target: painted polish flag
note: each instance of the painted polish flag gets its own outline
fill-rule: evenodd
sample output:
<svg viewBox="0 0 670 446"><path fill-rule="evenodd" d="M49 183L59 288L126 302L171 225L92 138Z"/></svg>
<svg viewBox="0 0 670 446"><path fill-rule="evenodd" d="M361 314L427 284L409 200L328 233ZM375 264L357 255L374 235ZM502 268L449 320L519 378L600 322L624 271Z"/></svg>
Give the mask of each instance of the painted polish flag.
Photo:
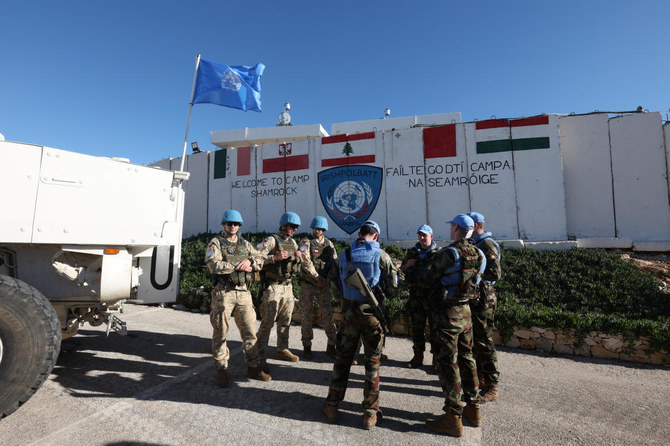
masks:
<svg viewBox="0 0 670 446"><path fill-rule="evenodd" d="M480 154L539 149L546 149L550 148L549 128L549 117L546 115L515 120L497 119L476 122L476 152Z"/></svg>
<svg viewBox="0 0 670 446"><path fill-rule="evenodd" d="M309 169L309 157L308 153L296 154L294 153L295 149L293 148L292 143L277 144L278 151L270 157L264 157L262 161L262 174L272 173ZM306 151L306 144L305 146L302 151Z"/></svg>
<svg viewBox="0 0 670 446"><path fill-rule="evenodd" d="M368 132L364 133L349 135L337 135L321 138L321 167L333 167L345 165L375 163L376 157L376 145L375 132Z"/></svg>

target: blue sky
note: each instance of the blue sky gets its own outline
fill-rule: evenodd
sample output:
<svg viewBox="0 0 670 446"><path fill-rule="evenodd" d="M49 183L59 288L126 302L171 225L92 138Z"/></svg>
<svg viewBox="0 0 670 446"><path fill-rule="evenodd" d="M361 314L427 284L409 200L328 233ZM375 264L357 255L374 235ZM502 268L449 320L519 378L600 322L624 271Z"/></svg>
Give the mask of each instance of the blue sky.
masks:
<svg viewBox="0 0 670 446"><path fill-rule="evenodd" d="M188 141L197 141L203 150L217 149L209 141L209 131L274 126L285 102L291 102L293 124L321 124L329 133L331 123L379 118L388 107L392 117L454 112L461 112L463 120L528 116L543 113L583 113L595 110L632 111L638 106L667 115L670 108L670 56L669 43L670 3L666 0L644 1L602 0L524 1L330 1L312 0L243 2L192 0L79 0L4 0L0 5L0 131L7 140L32 143L94 155L124 157L141 164L181 155L197 53L206 59L230 65L266 64L261 95L263 112L245 112L209 104L194 105Z"/></svg>

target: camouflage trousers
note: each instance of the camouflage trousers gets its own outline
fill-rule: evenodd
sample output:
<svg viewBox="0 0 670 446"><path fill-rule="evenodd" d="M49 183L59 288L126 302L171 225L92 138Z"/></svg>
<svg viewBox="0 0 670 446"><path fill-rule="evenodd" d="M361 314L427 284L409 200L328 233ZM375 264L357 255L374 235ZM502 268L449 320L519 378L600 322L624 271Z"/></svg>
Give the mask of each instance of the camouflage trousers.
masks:
<svg viewBox="0 0 670 446"><path fill-rule="evenodd" d="M210 321L213 328L212 345L212 352L216 368L227 368L230 355L226 342L226 338L230 328L230 317L234 318L243 342L243 350L248 366L253 367L259 367L259 355L256 334L256 315L253 305L250 291L232 289L227 291L220 287L216 287L212 295Z"/></svg>
<svg viewBox="0 0 670 446"><path fill-rule="evenodd" d="M273 284L268 286L263 293L260 307L261 323L257 335L258 340L259 354L262 360L266 360L266 348L268 344L271 331L276 319L277 325L277 351L289 350L289 331L294 304L293 288L290 280L284 284Z"/></svg>
<svg viewBox="0 0 670 446"><path fill-rule="evenodd" d="M476 361L479 376L484 378L485 384L497 384L499 381L499 371L496 351L493 339L494 321L494 315L497 304L497 300L492 286L488 285L491 289L482 291L486 299L470 300L470 307L472 314L473 336L473 354Z"/></svg>
<svg viewBox="0 0 670 446"><path fill-rule="evenodd" d="M313 306L313 301L315 297L320 309L322 324L326 333L329 345L336 345L337 330L333 320L333 314L329 284L323 287L319 287L303 281L301 285L299 302L301 313L301 332L303 345L307 347L311 347L313 336L312 320Z"/></svg>
<svg viewBox="0 0 670 446"><path fill-rule="evenodd" d="M433 331L432 313L425 297L418 297L411 294L406 304L406 308L409 319L409 326L413 344L413 350L416 352L424 352L426 340L425 332L426 322L428 322L430 332ZM436 353L432 340L430 340L432 353Z"/></svg>
<svg viewBox="0 0 670 446"><path fill-rule="evenodd" d="M384 337L380 322L369 309L362 311L356 303L350 303L343 316L337 336L337 355L334 363L332 376L328 395L326 399L326 404L336 406L344 399L347 388L351 365L355 355L358 355L359 339L363 342L365 358L365 374L363 408L366 414L373 415L379 410L379 392L381 357L383 347Z"/></svg>
<svg viewBox="0 0 670 446"><path fill-rule="evenodd" d="M452 304L439 308L434 314L434 320L435 326L433 340L437 347L437 365L439 378L445 397L444 411L459 414L463 412L460 404L461 398L468 402L479 402L478 381L476 366L472 352L473 347L471 313L468 302L460 304Z"/></svg>

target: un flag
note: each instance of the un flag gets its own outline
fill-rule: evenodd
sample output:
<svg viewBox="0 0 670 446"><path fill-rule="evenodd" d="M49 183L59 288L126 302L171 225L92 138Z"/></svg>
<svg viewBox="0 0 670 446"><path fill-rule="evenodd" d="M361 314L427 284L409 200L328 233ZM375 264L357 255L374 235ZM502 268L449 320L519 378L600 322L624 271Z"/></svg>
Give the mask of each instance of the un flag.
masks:
<svg viewBox="0 0 670 446"><path fill-rule="evenodd" d="M242 66L230 66L201 59L198 68L193 99L193 104L200 103L210 103L247 111L248 110L261 111L261 105L260 96L261 92L260 79L265 68L260 62L252 67Z"/></svg>

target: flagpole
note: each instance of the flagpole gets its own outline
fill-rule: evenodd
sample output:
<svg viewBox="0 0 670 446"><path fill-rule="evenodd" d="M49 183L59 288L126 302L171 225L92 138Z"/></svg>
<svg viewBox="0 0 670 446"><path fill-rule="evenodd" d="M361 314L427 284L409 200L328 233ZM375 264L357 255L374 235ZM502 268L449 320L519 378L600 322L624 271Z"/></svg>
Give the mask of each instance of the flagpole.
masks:
<svg viewBox="0 0 670 446"><path fill-rule="evenodd" d="M185 159L186 155L188 134L189 130L191 114L193 103L194 93L201 54L196 55L196 63L193 81L192 92L189 103L189 109L186 128L181 161L180 171L184 170Z"/></svg>

